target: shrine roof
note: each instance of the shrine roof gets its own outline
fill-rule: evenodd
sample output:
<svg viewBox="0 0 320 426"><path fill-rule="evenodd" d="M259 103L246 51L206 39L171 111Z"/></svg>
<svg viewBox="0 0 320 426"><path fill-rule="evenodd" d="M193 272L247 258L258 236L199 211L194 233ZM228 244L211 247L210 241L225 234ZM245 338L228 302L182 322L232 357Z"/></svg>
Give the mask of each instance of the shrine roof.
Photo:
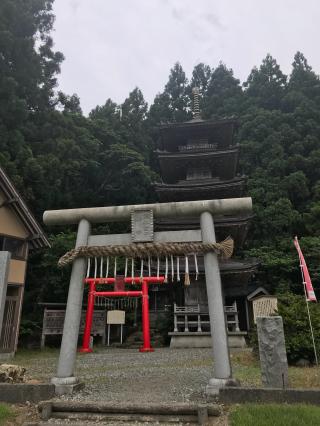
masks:
<svg viewBox="0 0 320 426"><path fill-rule="evenodd" d="M27 206L25 202L21 196L15 188L13 184L2 168L0 166L0 188L1 192L5 195L5 200L0 206L0 208L8 205L21 221L23 225L29 234L28 238L28 242L31 249L46 247L50 247L50 244L45 234Z"/></svg>

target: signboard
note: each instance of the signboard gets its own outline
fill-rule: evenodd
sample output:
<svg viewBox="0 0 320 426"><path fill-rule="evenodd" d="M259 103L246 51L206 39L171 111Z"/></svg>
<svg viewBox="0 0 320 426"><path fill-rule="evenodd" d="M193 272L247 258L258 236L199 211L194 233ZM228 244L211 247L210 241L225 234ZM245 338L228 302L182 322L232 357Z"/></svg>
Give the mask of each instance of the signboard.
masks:
<svg viewBox="0 0 320 426"><path fill-rule="evenodd" d="M116 310L112 310L107 312L107 324L117 324L121 325L125 324L125 311Z"/></svg>
<svg viewBox="0 0 320 426"><path fill-rule="evenodd" d="M273 315L276 313L278 308L277 303L277 297L268 295L266 296L261 296L256 298L252 300L253 307L254 323L256 323L256 318L259 317L265 317Z"/></svg>
<svg viewBox="0 0 320 426"><path fill-rule="evenodd" d="M154 238L153 219L153 211L148 209L142 210L135 210L131 212L131 233L133 242L152 242Z"/></svg>

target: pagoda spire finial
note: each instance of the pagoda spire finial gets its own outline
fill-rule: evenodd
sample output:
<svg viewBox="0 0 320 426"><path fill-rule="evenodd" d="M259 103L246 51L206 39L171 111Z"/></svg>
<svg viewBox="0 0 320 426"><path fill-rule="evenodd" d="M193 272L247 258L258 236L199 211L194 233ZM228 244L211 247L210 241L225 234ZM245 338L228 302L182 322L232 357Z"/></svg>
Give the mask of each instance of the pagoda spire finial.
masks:
<svg viewBox="0 0 320 426"><path fill-rule="evenodd" d="M200 112L199 96L200 92L199 87L193 87L192 91L193 97L193 106L192 110L193 114L193 119L201 119Z"/></svg>

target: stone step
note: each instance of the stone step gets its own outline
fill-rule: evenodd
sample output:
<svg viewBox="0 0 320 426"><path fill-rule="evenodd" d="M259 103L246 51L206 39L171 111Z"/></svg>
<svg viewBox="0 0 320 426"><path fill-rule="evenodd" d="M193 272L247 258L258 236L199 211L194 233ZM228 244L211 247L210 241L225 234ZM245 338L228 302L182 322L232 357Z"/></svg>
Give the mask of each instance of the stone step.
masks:
<svg viewBox="0 0 320 426"><path fill-rule="evenodd" d="M159 404L124 404L104 403L65 401L47 401L39 404L39 409L42 420L47 421L51 419L58 419L63 422L64 420L79 425L83 422L87 423L108 422L107 424L127 422L144 423L154 424L158 423L173 424L179 424L183 423L204 425L208 423L209 417L215 417L220 416L221 408L215 404L193 404L189 403Z"/></svg>

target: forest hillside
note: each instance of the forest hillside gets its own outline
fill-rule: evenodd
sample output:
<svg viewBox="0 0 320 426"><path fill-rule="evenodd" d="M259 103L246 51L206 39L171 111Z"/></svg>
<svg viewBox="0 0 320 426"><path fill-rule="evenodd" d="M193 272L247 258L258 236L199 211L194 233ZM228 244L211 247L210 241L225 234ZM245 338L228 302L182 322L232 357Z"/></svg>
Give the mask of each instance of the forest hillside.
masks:
<svg viewBox="0 0 320 426"><path fill-rule="evenodd" d="M247 192L253 199L255 216L244 251L236 254L257 257L262 262L255 279L273 292L302 292L300 273L292 239L297 234L301 239L301 246L305 253L316 292L319 287L320 231L320 82L319 77L302 53L298 51L294 57L290 75L284 75L275 58L268 53L259 66L253 68L243 85L225 64L197 64L190 76L186 76L181 64L175 63L169 73L168 82L159 92L151 105L147 104L140 89L135 88L120 106L109 99L107 93L105 103L94 108L87 117L82 114L80 100L76 94L66 94L59 91L58 80L63 53L55 51L52 36L53 23L52 0L1 0L0 5L0 164L15 184L40 222L44 210L50 209L148 202L156 201L153 184L158 178L158 167L154 152L157 139L157 126L162 122L181 122L191 118L191 92L194 85L200 88L202 117L208 119L236 116L240 124L236 137L241 146L240 171L247 176ZM46 229L52 245L50 250L33 254L29 267L25 299L24 317L30 320L36 317L36 301L65 301L69 271L57 269L57 258L74 245L74 229Z"/></svg>

